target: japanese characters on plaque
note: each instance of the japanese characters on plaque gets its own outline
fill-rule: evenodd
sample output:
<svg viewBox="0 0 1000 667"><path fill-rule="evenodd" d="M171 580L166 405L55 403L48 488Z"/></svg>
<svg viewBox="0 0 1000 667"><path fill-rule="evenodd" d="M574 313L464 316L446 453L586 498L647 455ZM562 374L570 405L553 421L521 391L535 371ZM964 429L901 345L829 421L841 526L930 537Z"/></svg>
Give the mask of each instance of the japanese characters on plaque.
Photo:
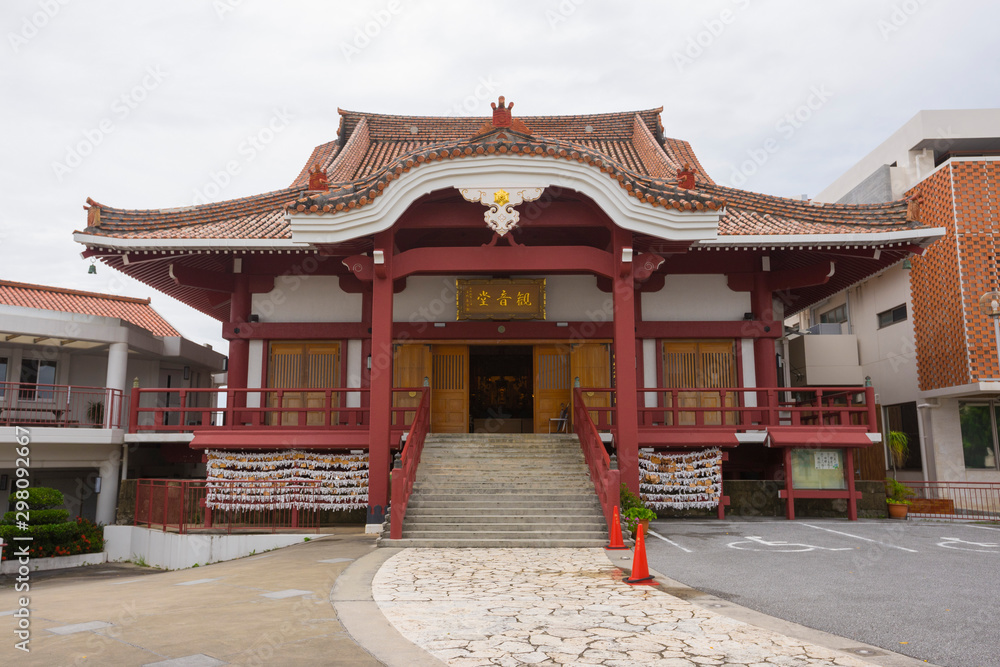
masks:
<svg viewBox="0 0 1000 667"><path fill-rule="evenodd" d="M456 283L457 289L457 320L476 320L545 319L545 279L457 279Z"/></svg>

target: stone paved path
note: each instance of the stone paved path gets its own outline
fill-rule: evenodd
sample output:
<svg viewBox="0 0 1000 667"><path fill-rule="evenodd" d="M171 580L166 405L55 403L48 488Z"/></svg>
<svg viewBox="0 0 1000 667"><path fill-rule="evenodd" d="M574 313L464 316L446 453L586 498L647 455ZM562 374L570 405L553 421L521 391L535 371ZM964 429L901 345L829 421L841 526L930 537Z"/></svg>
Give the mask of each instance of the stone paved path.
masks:
<svg viewBox="0 0 1000 667"><path fill-rule="evenodd" d="M609 562L602 549L407 549L387 560L372 581L372 595L385 616L403 636L454 667L534 665L681 666L704 665L771 667L776 666L861 666L869 664L851 656L731 620L650 587L632 587L621 582L622 573Z"/></svg>

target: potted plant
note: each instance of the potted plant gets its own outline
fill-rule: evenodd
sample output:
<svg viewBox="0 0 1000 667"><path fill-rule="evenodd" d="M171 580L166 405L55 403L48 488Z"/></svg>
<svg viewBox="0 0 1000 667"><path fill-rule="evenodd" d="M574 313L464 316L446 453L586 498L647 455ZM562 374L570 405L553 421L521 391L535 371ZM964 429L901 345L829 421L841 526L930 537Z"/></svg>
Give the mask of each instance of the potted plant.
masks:
<svg viewBox="0 0 1000 667"><path fill-rule="evenodd" d="M657 518L656 513L645 506L640 497L630 491L624 483L620 487L621 516L628 530L634 534L636 533L636 525L640 523L643 527L643 534L647 535L650 521Z"/></svg>
<svg viewBox="0 0 1000 667"><path fill-rule="evenodd" d="M908 512L908 506L912 504L909 498L917 495L910 488L892 478L885 479L886 495L886 500L889 517L895 519L906 519Z"/></svg>
<svg viewBox="0 0 1000 667"><path fill-rule="evenodd" d="M909 454L909 439L907 433L900 431L890 431L888 435L888 446L894 477L896 476L896 470L904 466Z"/></svg>
<svg viewBox="0 0 1000 667"><path fill-rule="evenodd" d="M643 506L639 507L632 507L626 510L623 515L627 528L635 535L637 531L635 526L642 525L644 535L648 534L650 520L658 518L655 512Z"/></svg>
<svg viewBox="0 0 1000 667"><path fill-rule="evenodd" d="M101 401L92 401L88 403L86 411L86 416L89 424L100 426L104 424L104 403Z"/></svg>

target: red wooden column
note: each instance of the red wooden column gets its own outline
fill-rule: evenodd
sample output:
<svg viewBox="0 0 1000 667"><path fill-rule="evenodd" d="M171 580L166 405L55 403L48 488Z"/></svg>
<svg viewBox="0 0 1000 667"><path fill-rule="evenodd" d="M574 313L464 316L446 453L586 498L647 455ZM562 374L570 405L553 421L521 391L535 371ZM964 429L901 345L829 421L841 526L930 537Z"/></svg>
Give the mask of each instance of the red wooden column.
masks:
<svg viewBox="0 0 1000 667"><path fill-rule="evenodd" d="M774 338L760 336L754 339L754 359L756 382L756 386L762 388L776 388L778 384L775 356ZM751 305L755 319L760 322L771 322L774 318L772 289L767 285L767 273L757 273L754 278L754 283L751 295ZM758 407L767 408L768 398L767 392L757 392ZM765 409L764 418L766 423L768 414Z"/></svg>
<svg viewBox="0 0 1000 667"><path fill-rule="evenodd" d="M639 494L637 380L637 352L635 326L635 304L637 293L634 287L632 261L623 261L623 250L631 254L632 238L630 231L616 229L613 246L615 271L613 290L614 339L616 390L616 401L617 453L621 479L633 493Z"/></svg>
<svg viewBox="0 0 1000 667"><path fill-rule="evenodd" d="M390 445L392 390L392 348L393 282L391 269L393 246L391 232L384 232L375 236L375 252L382 251L382 265L377 260L373 268L374 275L371 304L371 356L370 385L369 474L369 488L367 526L382 526L388 505L390 461Z"/></svg>
<svg viewBox="0 0 1000 667"><path fill-rule="evenodd" d="M247 387L249 358L249 340L245 338L234 338L229 341L229 353L227 377L227 384L230 389L241 389ZM250 314L251 308L251 296L249 286L249 280L247 274L240 272L234 274L234 289L232 293L230 308L230 324L237 328L245 325ZM239 407L246 407L246 394L241 392L233 396L234 406Z"/></svg>

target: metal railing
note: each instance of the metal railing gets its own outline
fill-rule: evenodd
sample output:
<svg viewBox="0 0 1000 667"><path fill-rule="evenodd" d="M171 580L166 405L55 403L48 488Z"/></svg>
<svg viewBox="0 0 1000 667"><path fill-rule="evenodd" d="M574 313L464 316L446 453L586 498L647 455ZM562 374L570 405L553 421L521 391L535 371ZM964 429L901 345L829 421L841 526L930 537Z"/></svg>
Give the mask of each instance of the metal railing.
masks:
<svg viewBox="0 0 1000 667"><path fill-rule="evenodd" d="M371 409L366 406L370 390L366 388L257 388L235 389L199 388L175 389L153 388L134 388L132 393L128 432L189 432L206 429L232 430L261 428L321 430L369 430ZM395 429L406 428L417 412L421 388L393 388L394 405L391 409L391 423Z"/></svg>
<svg viewBox="0 0 1000 667"><path fill-rule="evenodd" d="M429 408L430 395L428 389L422 389L423 394L404 446L393 465L390 513L390 539L401 539L404 519L420 459L425 438L429 430L430 413Z"/></svg>
<svg viewBox="0 0 1000 667"><path fill-rule="evenodd" d="M21 425L45 427L88 428L120 428L122 424L123 392L113 388L12 382L0 382L0 426Z"/></svg>
<svg viewBox="0 0 1000 667"><path fill-rule="evenodd" d="M592 408L585 403L586 392L591 391L575 387L573 394L574 429L579 438L592 480L610 532L612 526L614 507L620 503L620 471L610 468L610 458L605 448L596 424L589 413Z"/></svg>
<svg viewBox="0 0 1000 667"><path fill-rule="evenodd" d="M321 481L263 480L210 480L138 479L136 487L134 525L183 534L198 532L227 533L254 533L287 531L305 531L318 532L323 525L334 523L328 520L331 513L337 511L321 500L323 485ZM210 497L213 493L228 497L248 496L248 500L238 508L212 507ZM267 507L264 498L295 497L298 504L306 507Z"/></svg>
<svg viewBox="0 0 1000 667"><path fill-rule="evenodd" d="M1000 483L982 482L904 481L903 484L915 492L917 496L910 499L912 503L907 513L912 516L948 520L958 520L1000 522Z"/></svg>

